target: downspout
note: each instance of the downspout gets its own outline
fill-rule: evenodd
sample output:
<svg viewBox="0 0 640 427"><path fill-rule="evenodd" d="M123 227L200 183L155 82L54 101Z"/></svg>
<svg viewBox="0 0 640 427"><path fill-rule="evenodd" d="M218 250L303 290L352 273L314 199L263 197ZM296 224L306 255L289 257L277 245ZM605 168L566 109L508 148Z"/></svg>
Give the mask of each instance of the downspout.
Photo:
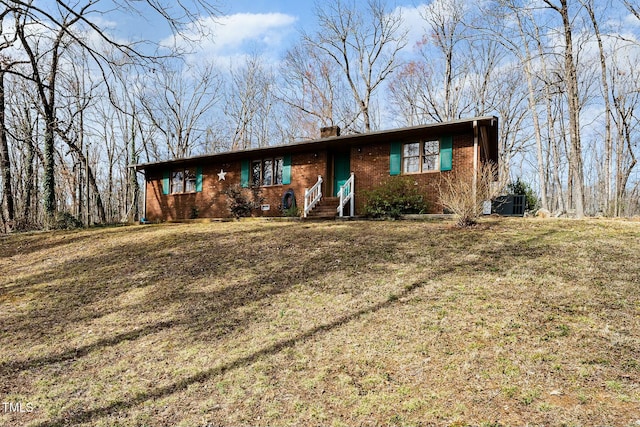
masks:
<svg viewBox="0 0 640 427"><path fill-rule="evenodd" d="M142 174L143 176L143 202L142 215L140 219L140 222L145 223L147 215L146 216L147 200L146 196L147 190L146 170L142 169L143 170L138 170L137 172Z"/></svg>
<svg viewBox="0 0 640 427"><path fill-rule="evenodd" d="M146 209L147 207L147 185L146 174L146 170L144 170L143 175L143 222L146 223L147 221Z"/></svg>
<svg viewBox="0 0 640 427"><path fill-rule="evenodd" d="M477 206L477 194L478 172L478 162L479 158L478 147L478 124L477 120L474 120L473 123L474 143L473 154L473 168L472 189L474 202Z"/></svg>

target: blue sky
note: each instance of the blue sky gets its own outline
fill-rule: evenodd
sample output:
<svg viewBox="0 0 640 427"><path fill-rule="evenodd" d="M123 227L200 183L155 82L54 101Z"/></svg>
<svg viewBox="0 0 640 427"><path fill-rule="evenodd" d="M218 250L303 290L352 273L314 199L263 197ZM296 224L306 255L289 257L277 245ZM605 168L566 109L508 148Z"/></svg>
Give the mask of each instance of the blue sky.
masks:
<svg viewBox="0 0 640 427"><path fill-rule="evenodd" d="M201 23L212 31L212 36L199 43L197 55L208 54L227 60L232 57L255 51L271 56L281 55L297 38L297 32L299 28L311 29L314 24L313 13L313 1L297 0L225 0L221 7L222 14L215 21L204 16ZM169 43L173 41L170 29L155 13L144 13L142 17L136 14L112 13L102 18L109 21L112 29L118 36L131 40L147 39L156 42Z"/></svg>
<svg viewBox="0 0 640 427"><path fill-rule="evenodd" d="M237 0L233 1L229 1L227 5L223 6L223 12L228 12L225 14L240 13L271 13L276 12L290 14L300 18L301 21L308 21L312 18L313 12L313 1L297 0Z"/></svg>
<svg viewBox="0 0 640 427"><path fill-rule="evenodd" d="M276 63L299 38L299 29L312 32L315 26L314 7L314 0L223 0L221 8L222 15L214 19L203 17L201 23L211 31L211 36L195 45L189 46L195 50L193 54L187 57L187 62L199 62L207 58L217 63L224 68L230 63L239 63L247 53L260 53L266 60ZM110 15L103 18L111 20L113 29L119 36L134 40L145 39L170 45L176 42L167 25L160 18L149 13L145 14L148 18L130 14ZM411 0L394 2L408 8L413 8ZM187 36L191 40L196 38L195 33ZM178 38L177 43L183 43Z"/></svg>

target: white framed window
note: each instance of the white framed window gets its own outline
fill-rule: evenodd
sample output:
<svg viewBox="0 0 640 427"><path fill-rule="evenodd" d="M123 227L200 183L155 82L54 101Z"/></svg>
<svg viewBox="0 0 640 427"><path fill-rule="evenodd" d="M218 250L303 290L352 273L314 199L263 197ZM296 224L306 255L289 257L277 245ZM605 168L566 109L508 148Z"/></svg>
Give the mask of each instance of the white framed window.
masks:
<svg viewBox="0 0 640 427"><path fill-rule="evenodd" d="M427 140L423 141L412 142L403 144L402 157L402 174L410 174L430 172L439 170L440 145L439 140Z"/></svg>
<svg viewBox="0 0 640 427"><path fill-rule="evenodd" d="M283 185L283 171L284 161L282 157L279 158L271 158L259 160L255 160L251 162L251 187Z"/></svg>
<svg viewBox="0 0 640 427"><path fill-rule="evenodd" d="M171 180L170 182L171 190L171 194L182 193L196 192L196 168L185 168L171 171Z"/></svg>

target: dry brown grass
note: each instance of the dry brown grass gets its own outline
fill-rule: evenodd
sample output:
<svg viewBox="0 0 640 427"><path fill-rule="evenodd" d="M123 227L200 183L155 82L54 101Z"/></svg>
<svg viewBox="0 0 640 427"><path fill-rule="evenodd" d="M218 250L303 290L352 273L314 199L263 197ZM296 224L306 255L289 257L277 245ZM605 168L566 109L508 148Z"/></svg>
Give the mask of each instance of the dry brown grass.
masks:
<svg viewBox="0 0 640 427"><path fill-rule="evenodd" d="M254 222L168 225L14 235L0 239L0 401L34 404L33 413L0 413L0 425L23 426L83 425L87 426L304 425L638 425L640 413L640 223L617 221L551 221L511 219L484 221L475 229L457 230L449 223L409 222Z"/></svg>

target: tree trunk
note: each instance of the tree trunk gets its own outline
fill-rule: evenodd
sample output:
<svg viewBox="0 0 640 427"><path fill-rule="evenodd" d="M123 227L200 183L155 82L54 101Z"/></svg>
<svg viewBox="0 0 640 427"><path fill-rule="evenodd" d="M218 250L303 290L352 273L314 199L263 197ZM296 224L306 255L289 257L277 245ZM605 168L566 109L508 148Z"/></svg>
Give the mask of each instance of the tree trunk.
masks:
<svg viewBox="0 0 640 427"><path fill-rule="evenodd" d="M532 115L534 131L536 143L536 148L538 172L538 176L540 187L541 207L548 210L547 189L547 181L545 173L541 131L535 98L536 92L533 81L533 73L531 69L531 54L523 28L520 16L517 16L520 32L525 51L524 65L524 69L527 82L528 92L528 104Z"/></svg>
<svg viewBox="0 0 640 427"><path fill-rule="evenodd" d="M577 77L577 72L573 55L572 29L568 9L567 0L560 0L561 7L557 9L562 18L565 38L565 53L564 51L566 81L569 112L570 150L569 161L571 165L576 217L579 218L584 218L584 180L580 133L580 124L579 120L580 110L580 104Z"/></svg>
<svg viewBox="0 0 640 427"><path fill-rule="evenodd" d="M67 144L78 156L80 162L86 166L87 181L94 195L99 220L102 224L106 222L106 213L95 177L93 170L89 165L87 157L76 144L65 136L63 138ZM86 201L88 212L90 207L88 197Z"/></svg>
<svg viewBox="0 0 640 427"><path fill-rule="evenodd" d="M550 154L553 160L553 167L549 167L549 160L547 165L551 173L554 189L553 193L556 201L555 207L566 212L567 208L565 205L559 167L560 163L560 156L558 148L559 143L556 138L555 127L556 125L552 105L553 96L550 83L548 82L549 76L547 69L546 61L539 31L537 24L535 29L538 48L539 58L542 69L543 78L547 80L544 85L544 94L547 119L547 124L549 136L549 148ZM549 184L550 188L553 185Z"/></svg>
<svg viewBox="0 0 640 427"><path fill-rule="evenodd" d="M44 160L43 191L45 218L46 227L48 228L53 226L56 209L55 184L55 167L54 146L55 116L52 112L46 110L52 110L49 108L45 108L45 123L44 148L43 152Z"/></svg>
<svg viewBox="0 0 640 427"><path fill-rule="evenodd" d="M135 168L128 168L129 178L129 185L131 193L131 198L129 210L129 216L128 220L131 222L139 220L138 197L139 199L139 188ZM131 137L131 146L130 148L131 164L136 164L138 160L136 153L136 146L135 137L136 133L135 118L135 114L132 118Z"/></svg>
<svg viewBox="0 0 640 427"><path fill-rule="evenodd" d="M611 180L612 176L612 153L613 149L611 129L611 105L609 95L609 90L608 77L605 53L598 23L593 8L593 2L589 1L585 6L591 20L595 34L598 43L601 77L603 99L605 103L605 146L603 164L603 178L602 176L603 185L602 196L604 200L602 204L604 213L610 216L610 202L612 194Z"/></svg>
<svg viewBox="0 0 640 427"><path fill-rule="evenodd" d="M23 220L28 224L34 223L31 217L32 194L35 184L36 186L36 179L34 175L35 148L30 134L26 137L27 143L27 154L25 162L26 164L26 176L25 189L23 213Z"/></svg>
<svg viewBox="0 0 640 427"><path fill-rule="evenodd" d="M2 176L3 186L4 209L6 212L6 221L10 224L14 221L14 202L11 181L11 165L8 146L5 118L5 94L4 71L0 69L0 172Z"/></svg>

